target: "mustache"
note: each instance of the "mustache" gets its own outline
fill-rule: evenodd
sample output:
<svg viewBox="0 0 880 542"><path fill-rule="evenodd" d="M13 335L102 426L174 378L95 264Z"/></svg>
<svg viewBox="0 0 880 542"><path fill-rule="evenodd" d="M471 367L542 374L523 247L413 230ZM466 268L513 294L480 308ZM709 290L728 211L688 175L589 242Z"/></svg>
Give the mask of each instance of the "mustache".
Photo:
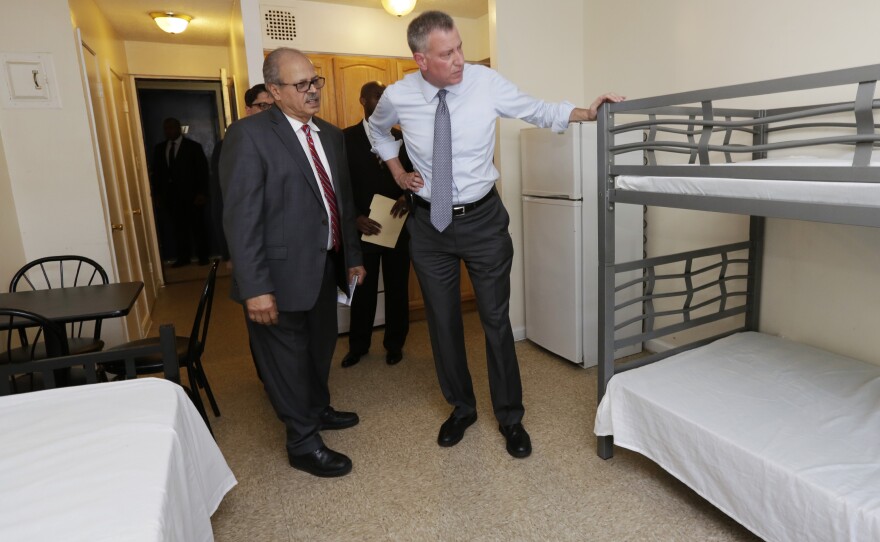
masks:
<svg viewBox="0 0 880 542"><path fill-rule="evenodd" d="M306 94L306 100L315 100L319 99L319 93L317 92L309 92L307 93Z"/></svg>

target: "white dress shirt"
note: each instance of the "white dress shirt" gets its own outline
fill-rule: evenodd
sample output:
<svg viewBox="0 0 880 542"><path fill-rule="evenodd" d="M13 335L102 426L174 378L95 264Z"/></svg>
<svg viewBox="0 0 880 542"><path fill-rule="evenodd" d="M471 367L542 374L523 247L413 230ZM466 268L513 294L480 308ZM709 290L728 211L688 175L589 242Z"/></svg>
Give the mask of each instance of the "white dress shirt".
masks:
<svg viewBox="0 0 880 542"><path fill-rule="evenodd" d="M331 213L324 189L315 166L305 133L301 128L305 123L284 114L293 129L307 157L315 178L322 197L322 201L326 210L329 224ZM332 186L336 189L333 182L332 175L328 160L322 146L318 133L320 129L310 118L308 124L312 133L312 139L320 159ZM328 229L328 233L327 250L333 249L332 232L332 224Z"/></svg>
<svg viewBox="0 0 880 542"><path fill-rule="evenodd" d="M559 132L565 131L574 105L568 102L557 104L548 103L525 94L495 71L480 65L465 64L462 83L445 87L448 92L446 100L449 109L452 135L453 177L453 203L457 205L478 201L491 190L499 174L493 163L497 117L518 118L540 127L550 127ZM438 88L428 83L419 72L408 75L386 89L369 121L374 150L384 161L398 156L400 144L390 132L392 126L400 123L408 154L416 170L422 175L425 185L415 194L430 202L434 130L434 119L438 101L437 96Z"/></svg>

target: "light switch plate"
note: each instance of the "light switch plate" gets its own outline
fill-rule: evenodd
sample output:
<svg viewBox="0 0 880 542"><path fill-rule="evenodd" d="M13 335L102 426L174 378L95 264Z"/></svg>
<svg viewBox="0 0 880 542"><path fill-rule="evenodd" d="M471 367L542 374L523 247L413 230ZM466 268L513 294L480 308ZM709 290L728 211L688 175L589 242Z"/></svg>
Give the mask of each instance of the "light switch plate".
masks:
<svg viewBox="0 0 880 542"><path fill-rule="evenodd" d="M59 108L60 105L52 55L47 53L0 53L0 76L3 80L2 88L4 93L3 100L4 106L8 108Z"/></svg>

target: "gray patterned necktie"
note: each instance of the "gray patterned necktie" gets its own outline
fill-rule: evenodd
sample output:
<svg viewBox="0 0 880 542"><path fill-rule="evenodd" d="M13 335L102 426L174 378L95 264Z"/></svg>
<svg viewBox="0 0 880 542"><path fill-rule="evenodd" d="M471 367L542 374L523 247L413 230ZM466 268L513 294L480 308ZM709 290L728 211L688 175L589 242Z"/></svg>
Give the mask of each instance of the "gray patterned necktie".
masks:
<svg viewBox="0 0 880 542"><path fill-rule="evenodd" d="M437 94L439 101L435 115L432 171L430 216L432 225L440 232L444 231L452 221L452 167L451 128L449 111L445 99L447 89L440 89Z"/></svg>

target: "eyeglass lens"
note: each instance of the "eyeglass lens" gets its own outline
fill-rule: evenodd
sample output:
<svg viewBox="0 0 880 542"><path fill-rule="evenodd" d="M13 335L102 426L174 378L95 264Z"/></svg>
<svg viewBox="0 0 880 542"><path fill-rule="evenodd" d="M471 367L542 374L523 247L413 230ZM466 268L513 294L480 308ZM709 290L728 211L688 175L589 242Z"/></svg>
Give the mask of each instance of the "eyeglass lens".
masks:
<svg viewBox="0 0 880 542"><path fill-rule="evenodd" d="M304 81L296 83L295 86L296 90L300 92L307 92L313 84L316 89L320 89L324 86L325 82L325 77L318 76L308 81Z"/></svg>

